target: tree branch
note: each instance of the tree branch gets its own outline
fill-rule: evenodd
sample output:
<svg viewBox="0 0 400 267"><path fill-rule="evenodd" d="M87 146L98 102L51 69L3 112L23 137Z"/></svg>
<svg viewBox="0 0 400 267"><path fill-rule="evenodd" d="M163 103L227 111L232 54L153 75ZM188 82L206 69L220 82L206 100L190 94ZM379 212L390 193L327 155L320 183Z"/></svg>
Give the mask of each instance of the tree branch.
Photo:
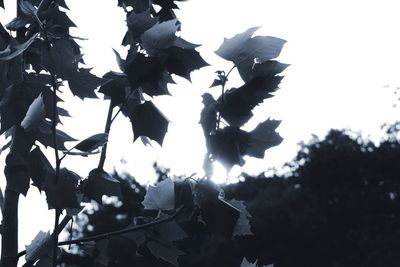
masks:
<svg viewBox="0 0 400 267"><path fill-rule="evenodd" d="M110 131L112 122L113 121L112 119L113 105L111 100L110 102L107 117L105 128L105 131L104 131L108 136ZM102 150L98 166L98 169L103 170L104 164L105 164L107 148L107 143L103 146Z"/></svg>
<svg viewBox="0 0 400 267"><path fill-rule="evenodd" d="M71 240L60 242L57 244L60 246L75 244L78 244L88 242L97 241L109 238L112 236L118 235L122 234L136 231L152 227L153 226L174 220L182 211L184 207L182 204L176 211L173 215L168 217L150 222L145 224L134 226L119 230L105 233L89 237L72 240Z"/></svg>

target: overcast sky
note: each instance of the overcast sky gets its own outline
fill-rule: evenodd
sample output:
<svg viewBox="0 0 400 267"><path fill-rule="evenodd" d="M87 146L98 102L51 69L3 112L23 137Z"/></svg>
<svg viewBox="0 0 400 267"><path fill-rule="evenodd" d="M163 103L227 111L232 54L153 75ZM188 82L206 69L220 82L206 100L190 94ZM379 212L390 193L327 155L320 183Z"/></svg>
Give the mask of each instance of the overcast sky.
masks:
<svg viewBox="0 0 400 267"><path fill-rule="evenodd" d="M249 160L243 169L249 172L259 172L273 166L278 167L293 157L297 149L297 142L309 139L311 132L323 136L329 128L348 128L378 137L381 123L399 118L399 109L391 107L397 102L393 92L400 83L400 46L399 29L400 21L398 1L324 0L192 0L178 4L181 9L177 14L182 23L181 36L189 41L203 45L199 50L210 66L192 74L192 84L176 77L177 86L171 87L172 97L162 97L154 100L171 121L163 150L157 146L144 148L139 142L132 144L132 135L129 121L123 117L118 118L111 131L108 162L106 166L110 171L114 166L119 170L126 170L137 175L142 181L153 180L154 176L150 163L156 160L177 174L201 173L202 160L205 150L201 129L198 124L201 107L201 94L208 91L216 70L229 70L232 65L213 54L225 37L230 37L253 26L263 26L256 34L279 37L288 40L278 60L292 65L284 72L285 77L275 97L256 109L256 116L245 128L252 129L259 122L269 117L283 121L278 130L285 139L281 145L266 152L264 160ZM73 30L73 35L88 38L88 41L81 42L86 63L99 76L110 70L118 70L111 47L123 53L125 49L119 45L126 30L124 20L125 16L114 0L65 0L72 11L68 13L80 30ZM66 92L64 106L72 109L71 113L79 118L64 119L64 124L69 133L79 139L103 131L108 104L103 101L83 101L71 98ZM90 158L71 158L65 161L65 166L84 176L95 166L98 156ZM0 22L9 22L14 15L15 0L5 0L6 12L0 9ZM23 242L28 242L36 233L37 229L47 227L41 222L33 222L32 230L22 230ZM234 73L227 87L240 85L240 81ZM34 188L28 195L28 201L39 197ZM33 214L24 213L21 222L28 222ZM41 212L45 214L46 205L41 205ZM23 198L20 205L27 205L27 201ZM220 171L219 181L225 179ZM119 163L122 156L126 164ZM47 225L51 228L51 219Z"/></svg>

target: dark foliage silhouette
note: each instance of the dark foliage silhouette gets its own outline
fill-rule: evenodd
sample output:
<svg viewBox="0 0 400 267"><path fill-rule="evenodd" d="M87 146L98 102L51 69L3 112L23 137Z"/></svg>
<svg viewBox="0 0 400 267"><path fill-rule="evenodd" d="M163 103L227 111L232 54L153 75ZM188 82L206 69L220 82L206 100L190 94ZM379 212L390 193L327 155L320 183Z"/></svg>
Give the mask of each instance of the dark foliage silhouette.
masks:
<svg viewBox="0 0 400 267"><path fill-rule="evenodd" d="M252 109L266 99L272 97L283 77L278 75L288 66L274 60L280 53L285 41L276 37L254 36L256 27L225 40L215 53L232 62L234 66L227 72L217 71L218 77L213 84L222 87L220 96L215 99L211 94L206 94L201 119L208 151L205 160L206 177L196 181L188 178L178 182L167 178L147 190L143 197L143 189L134 183L107 173L103 168L106 160L108 136L114 119L121 113L130 120L135 140L152 140L162 145L170 123L152 101L155 96L168 95L168 84L174 83L173 74L190 80L191 73L208 65L196 50L197 46L178 36L181 25L174 12L180 1L119 0L118 4L126 12L127 32L121 44L129 50L125 59L114 49L120 71L107 73L98 78L85 65L77 38L69 34L70 27L77 27L67 16L68 7L64 0L18 0L17 5L17 16L4 27L0 24L0 107L1 124L0 133L10 139L0 150L8 150L4 172L7 181L3 206L1 267L16 267L20 257L25 256L25 266L56 266L63 261L73 265L120 266L142 265L163 266L167 264L187 266L222 265L239 266L244 258L241 253L232 254L238 236L251 234L248 220L250 216L241 201L224 199L223 190L209 180L213 160L221 161L229 170L234 164L243 165L245 155L262 158L268 148L278 145L283 140L276 131L280 121L268 119L258 125L253 131L248 132L239 128L252 117ZM97 98L100 92L110 102L105 124L105 130L82 140L76 140L60 129L60 121L70 113L58 106L64 89L70 90L72 94L82 99ZM18 252L18 202L20 194L26 195L31 183L46 195L48 207L55 210L53 233L39 232L25 251ZM72 218L82 212L83 204L91 201L98 203L100 211L89 215L101 222L81 229L82 236L60 242L57 237ZM62 165L66 156L89 156L100 153L98 165L84 178ZM238 69L244 85L224 91L233 69ZM66 245L77 246L87 254L98 253L92 262L87 258L65 252ZM211 251L219 251L224 260L205 257ZM54 159L48 159L43 152L48 147L54 152ZM119 199L114 210L106 197ZM112 211L116 217L103 217ZM201 255L198 261L188 255ZM5 8L2 0L0 6Z"/></svg>
<svg viewBox="0 0 400 267"><path fill-rule="evenodd" d="M246 181L225 187L226 197L244 200L248 209L252 216L251 226L254 236L240 238L242 248L249 259L256 259L262 264L274 263L275 267L308 266L341 266L345 267L364 266L398 266L400 251L400 215L399 204L400 182L399 178L400 170L398 160L400 156L399 133L399 123L388 127L388 133L378 146L359 137L351 137L346 132L333 130L322 140L316 139L303 146L294 161L290 164L292 171L288 177L246 177Z"/></svg>

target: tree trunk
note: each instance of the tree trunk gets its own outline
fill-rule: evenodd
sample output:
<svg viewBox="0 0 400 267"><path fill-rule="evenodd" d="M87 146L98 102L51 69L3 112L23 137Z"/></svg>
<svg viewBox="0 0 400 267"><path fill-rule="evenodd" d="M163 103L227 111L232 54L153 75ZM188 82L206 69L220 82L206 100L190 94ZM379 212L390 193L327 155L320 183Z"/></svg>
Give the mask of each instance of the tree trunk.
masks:
<svg viewBox="0 0 400 267"><path fill-rule="evenodd" d="M18 211L19 193L7 187L6 187L4 199L3 213L2 228L2 246L0 266L3 267L16 267L18 260L17 256L18 250Z"/></svg>

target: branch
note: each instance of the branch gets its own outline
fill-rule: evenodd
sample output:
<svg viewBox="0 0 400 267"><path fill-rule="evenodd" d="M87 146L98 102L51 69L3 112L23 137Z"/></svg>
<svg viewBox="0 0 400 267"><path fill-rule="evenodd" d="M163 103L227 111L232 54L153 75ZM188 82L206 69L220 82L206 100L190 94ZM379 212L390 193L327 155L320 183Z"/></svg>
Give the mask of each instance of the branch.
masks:
<svg viewBox="0 0 400 267"><path fill-rule="evenodd" d="M57 244L60 246L75 244L80 244L80 243L96 241L106 239L116 235L132 232L144 229L160 224L174 220L182 211L184 207L182 204L176 211L173 215L162 219L153 221L145 224L129 227L124 229L110 232L97 235L85 238L75 239L76 240L71 240L60 242Z"/></svg>
<svg viewBox="0 0 400 267"><path fill-rule="evenodd" d="M113 122L112 118L113 106L112 101L110 101L105 128L105 131L104 131L108 136L110 131L112 122ZM103 169L106 157L107 148L107 144L106 142L103 146L99 162L98 167L98 169L102 170Z"/></svg>

